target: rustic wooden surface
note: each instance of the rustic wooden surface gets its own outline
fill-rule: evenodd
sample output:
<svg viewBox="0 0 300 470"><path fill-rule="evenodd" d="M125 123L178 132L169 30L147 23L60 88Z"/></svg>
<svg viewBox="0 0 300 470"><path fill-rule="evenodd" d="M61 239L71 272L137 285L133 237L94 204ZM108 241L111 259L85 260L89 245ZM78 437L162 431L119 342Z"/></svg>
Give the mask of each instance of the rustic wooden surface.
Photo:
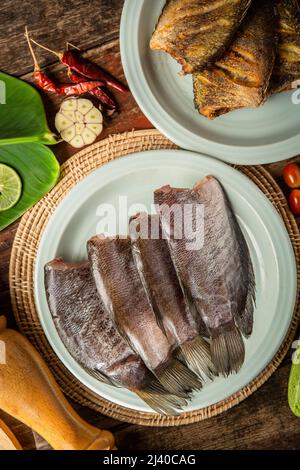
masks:
<svg viewBox="0 0 300 470"><path fill-rule="evenodd" d="M81 406L74 405L78 412L92 424L112 430L116 436L118 448L126 450L156 449L300 449L300 420L293 416L287 404L287 384L291 361L291 351L276 373L262 388L241 404L220 416L197 424L176 428L149 428L117 422ZM49 2L45 0L3 0L0 6L0 70L31 82L32 62L23 36L25 24L35 39L54 49L62 50L66 41L77 45L90 58L109 70L116 76L125 81L121 65L118 39L120 18L123 4L123 0L53 0ZM101 138L111 134L133 129L152 128L151 124L143 115L130 94L126 96L118 94L116 96L120 104L120 112L112 118L107 120L105 130ZM16 327L12 312L9 295L8 272L11 247L17 227L17 222L0 233L0 312L7 314L9 327ZM10 426L24 449L49 449L48 444L30 430L16 420L0 411L0 418ZM51 73L61 79L65 76L63 69L51 54L39 50L41 65L49 67ZM61 100L52 95L43 95L50 124L53 128L53 117ZM76 151L61 143L54 150L61 164ZM280 176L284 162L266 166L284 189Z"/></svg>

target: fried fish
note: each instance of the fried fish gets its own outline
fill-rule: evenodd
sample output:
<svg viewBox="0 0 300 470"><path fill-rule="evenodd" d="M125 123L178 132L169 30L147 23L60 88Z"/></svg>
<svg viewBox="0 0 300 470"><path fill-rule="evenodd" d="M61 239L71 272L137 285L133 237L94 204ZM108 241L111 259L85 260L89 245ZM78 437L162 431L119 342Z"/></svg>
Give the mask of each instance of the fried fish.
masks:
<svg viewBox="0 0 300 470"><path fill-rule="evenodd" d="M243 107L257 107L263 103L267 97L270 80L274 65L277 49L277 35L276 30L277 18L273 0L254 0L246 17L238 31L236 36L228 49L212 68L193 75L195 105L199 113L212 120L218 116Z"/></svg>
<svg viewBox="0 0 300 470"><path fill-rule="evenodd" d="M272 76L270 86L270 94L272 94L289 89L294 81L300 80L300 8L298 0L277 0L276 4L279 16L277 31L278 29L279 42L278 51Z"/></svg>
<svg viewBox="0 0 300 470"><path fill-rule="evenodd" d="M60 338L69 352L80 365L92 376L107 383L125 387L136 393L157 412L165 414L178 414L177 410L187 403L184 399L168 394L146 367L141 359L129 346L115 328L98 295L90 269L89 263L66 263L59 257L45 265L45 283L48 305Z"/></svg>
<svg viewBox="0 0 300 470"><path fill-rule="evenodd" d="M251 3L251 0L168 0L163 10L151 39L150 44L151 49L164 51L174 57L182 66L183 72L188 74L200 71L207 67L212 66L214 62L220 58L230 43L235 33L243 19Z"/></svg>
<svg viewBox="0 0 300 470"><path fill-rule="evenodd" d="M130 221L130 234L132 242L133 256L142 281L158 319L161 323L170 343L175 347L188 366L201 377L205 375L212 378L216 371L212 362L208 344L199 334L199 327L191 311L187 300L184 296L172 261L167 243L163 237L158 214L149 215L144 212L132 217Z"/></svg>
<svg viewBox="0 0 300 470"><path fill-rule="evenodd" d="M192 299L198 313L206 325L211 337L211 349L212 359L219 373L226 375L239 370L244 360L245 349L242 334L247 337L251 334L253 323L253 307L255 299L255 279L251 260L247 244L223 189L220 184L214 177L210 176L194 186L193 190L187 189L177 189L167 186L155 191L155 201L158 206L164 232L167 234L171 255L181 281L183 288ZM195 213L196 207L203 207L202 217L203 227L203 245L188 250L187 239L184 235L180 238L175 237L174 218L171 220L164 208L180 207L184 209L185 205L190 205ZM192 226L196 223L194 214L190 224Z"/></svg>
<svg viewBox="0 0 300 470"><path fill-rule="evenodd" d="M132 256L130 238L110 238L99 235L92 238L88 241L88 252L94 278L99 293L118 330L136 352L143 360L146 365L154 374L162 385L170 392L187 398L193 390L201 388L201 383L196 375L176 359L172 358L172 347L158 323L141 281Z"/></svg>

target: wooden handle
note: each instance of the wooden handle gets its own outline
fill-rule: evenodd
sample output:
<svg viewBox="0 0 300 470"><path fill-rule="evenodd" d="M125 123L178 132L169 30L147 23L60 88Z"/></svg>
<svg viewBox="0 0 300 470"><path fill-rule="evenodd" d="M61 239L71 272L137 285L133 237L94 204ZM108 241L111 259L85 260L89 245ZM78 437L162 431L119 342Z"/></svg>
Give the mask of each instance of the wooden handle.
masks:
<svg viewBox="0 0 300 470"><path fill-rule="evenodd" d="M20 444L15 436L5 423L0 419L0 451L5 450L22 450L22 448Z"/></svg>
<svg viewBox="0 0 300 470"><path fill-rule="evenodd" d="M64 397L47 366L33 346L22 335L15 331L6 329L6 322L4 317L0 317L0 408L25 424L41 435L55 450L85 450L109 450L114 448L114 437L110 432L97 429L80 418Z"/></svg>

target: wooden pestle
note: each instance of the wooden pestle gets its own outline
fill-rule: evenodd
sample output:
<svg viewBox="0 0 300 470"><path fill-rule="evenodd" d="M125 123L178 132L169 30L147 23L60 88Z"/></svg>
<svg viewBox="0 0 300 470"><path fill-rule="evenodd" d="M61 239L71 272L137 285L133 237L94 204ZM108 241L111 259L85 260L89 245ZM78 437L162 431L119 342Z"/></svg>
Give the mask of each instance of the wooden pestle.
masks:
<svg viewBox="0 0 300 470"><path fill-rule="evenodd" d="M6 317L0 316L0 353L0 360L0 408L28 426L38 433L56 450L109 450L114 448L115 443L113 435L108 431L100 430L89 424L79 417L64 397L52 374L39 354L26 338L17 332L6 328Z"/></svg>

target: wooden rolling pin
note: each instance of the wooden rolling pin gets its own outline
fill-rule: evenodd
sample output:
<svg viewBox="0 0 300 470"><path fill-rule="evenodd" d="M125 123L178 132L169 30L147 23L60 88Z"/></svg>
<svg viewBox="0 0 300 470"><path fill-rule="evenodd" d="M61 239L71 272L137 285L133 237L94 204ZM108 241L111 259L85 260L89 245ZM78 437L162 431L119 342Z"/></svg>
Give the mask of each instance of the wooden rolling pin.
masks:
<svg viewBox="0 0 300 470"><path fill-rule="evenodd" d="M15 331L6 329L6 317L0 316L0 361L0 408L28 426L38 433L56 450L109 450L114 448L115 443L113 435L108 431L100 430L92 426L79 417L67 401L60 390L52 374L38 353L25 337Z"/></svg>

